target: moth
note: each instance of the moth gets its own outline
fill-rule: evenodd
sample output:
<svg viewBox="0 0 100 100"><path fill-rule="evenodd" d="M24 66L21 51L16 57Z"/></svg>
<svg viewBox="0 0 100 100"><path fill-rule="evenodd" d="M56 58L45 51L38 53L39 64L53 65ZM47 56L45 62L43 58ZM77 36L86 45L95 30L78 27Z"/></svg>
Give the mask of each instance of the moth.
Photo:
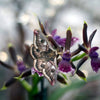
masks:
<svg viewBox="0 0 100 100"><path fill-rule="evenodd" d="M30 48L30 52L31 56L33 59L33 66L35 70L42 73L47 79L50 83L52 85L54 85L56 81L57 77L57 63L56 65L57 61L56 63L57 54L56 50L53 49L52 46L51 47L47 39L43 36L41 36L42 32L36 29L34 31L33 43Z"/></svg>

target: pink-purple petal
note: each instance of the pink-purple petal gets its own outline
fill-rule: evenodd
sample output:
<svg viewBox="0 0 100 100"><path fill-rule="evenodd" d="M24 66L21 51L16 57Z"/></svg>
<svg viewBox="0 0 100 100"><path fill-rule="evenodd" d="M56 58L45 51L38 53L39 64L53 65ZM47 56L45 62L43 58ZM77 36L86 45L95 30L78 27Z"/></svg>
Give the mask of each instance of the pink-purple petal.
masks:
<svg viewBox="0 0 100 100"><path fill-rule="evenodd" d="M66 38L61 38L60 36L56 35L52 35L54 40L60 45L60 46L65 47ZM72 37L71 42L71 46L73 46L79 39L75 37Z"/></svg>
<svg viewBox="0 0 100 100"><path fill-rule="evenodd" d="M62 59L69 62L71 58L71 54L68 52L67 54L67 52L63 54Z"/></svg>
<svg viewBox="0 0 100 100"><path fill-rule="evenodd" d="M57 29L54 29L51 33L52 36L54 37L56 35L57 31Z"/></svg>
<svg viewBox="0 0 100 100"><path fill-rule="evenodd" d="M98 72L98 71L100 67L100 58L95 58L91 59L91 64L93 71Z"/></svg>
<svg viewBox="0 0 100 100"><path fill-rule="evenodd" d="M66 73L71 72L73 73L73 69L71 65L68 61L62 60L58 65L59 70Z"/></svg>
<svg viewBox="0 0 100 100"><path fill-rule="evenodd" d="M36 72L40 77L44 75L40 72L34 69L34 67L30 70L32 71L32 75L34 75Z"/></svg>
<svg viewBox="0 0 100 100"><path fill-rule="evenodd" d="M90 49L89 54L89 55L91 59L96 58L98 58L98 53L96 51L100 48L96 47L94 47Z"/></svg>
<svg viewBox="0 0 100 100"><path fill-rule="evenodd" d="M90 52L94 52L98 50L100 48L98 47L92 47L90 50Z"/></svg>

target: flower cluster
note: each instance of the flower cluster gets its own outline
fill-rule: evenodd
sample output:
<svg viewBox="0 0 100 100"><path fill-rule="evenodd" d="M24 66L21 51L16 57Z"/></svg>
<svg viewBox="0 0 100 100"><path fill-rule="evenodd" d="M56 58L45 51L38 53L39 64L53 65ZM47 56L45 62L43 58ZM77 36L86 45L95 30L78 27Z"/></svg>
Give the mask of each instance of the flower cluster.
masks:
<svg viewBox="0 0 100 100"><path fill-rule="evenodd" d="M41 77L45 76L51 83L55 80L57 80L61 83L63 84L67 84L67 82L64 76L65 75L70 72L72 75L77 74L77 75L85 80L86 78L85 74L80 70L80 68L84 62L90 58L91 60L91 64L93 71L98 72L98 71L100 67L100 58L97 52L97 51L99 48L95 46L96 47L91 47L91 44L94 36L97 30L95 30L93 31L88 40L87 31L87 24L88 23L84 22L83 29L83 43L81 44L79 44L79 46L76 50L72 52L70 49L79 39L76 37L72 37L72 32L70 27L67 29L65 38L61 38L61 37L57 35L57 29L55 29L51 32L49 32L47 26L43 26L39 19L39 23L41 30L37 31L36 29L34 32L34 42L36 39L36 43L33 43L34 48L32 48L27 45L26 44L27 52L28 53L25 53L23 60L19 60L17 59L15 50L13 46L11 45L9 45L9 51L11 55L11 57L16 67L11 66L1 61L0 62L1 65L5 67L14 71L15 73L15 75L10 80L10 84L9 83L8 85L9 81L6 82L5 87L7 87L16 81L17 80L19 80L28 76L35 75L35 73L39 75L39 77ZM25 60L29 54L32 56L33 60L33 67L25 67L28 65L24 62L28 62ZM40 35L42 34L46 42L46 44L41 38L41 42L39 35ZM76 65L74 65L74 61L76 61L79 60L78 64ZM80 54L80 57L79 54L82 50L84 53ZM43 47L44 47L44 50L40 49ZM49 68L47 67L50 66ZM38 47L39 49L37 49ZM55 61L56 59L56 63Z"/></svg>

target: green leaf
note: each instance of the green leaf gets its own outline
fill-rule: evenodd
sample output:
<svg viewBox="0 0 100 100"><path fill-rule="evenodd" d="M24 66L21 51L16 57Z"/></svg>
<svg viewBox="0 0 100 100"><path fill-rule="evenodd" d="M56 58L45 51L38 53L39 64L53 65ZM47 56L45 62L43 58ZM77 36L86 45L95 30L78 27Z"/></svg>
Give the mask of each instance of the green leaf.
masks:
<svg viewBox="0 0 100 100"><path fill-rule="evenodd" d="M82 82L77 81L76 83L76 81L74 82L73 80L72 84L69 85L65 87L60 87L55 90L52 94L52 96L51 94L48 98L48 100L58 100L67 92L71 90L73 90L79 88L85 84L85 82L81 81Z"/></svg>
<svg viewBox="0 0 100 100"><path fill-rule="evenodd" d="M82 54L76 56L71 59L71 63L72 62L79 60L85 56L86 56L86 53L82 53Z"/></svg>
<svg viewBox="0 0 100 100"><path fill-rule="evenodd" d="M51 92L53 93L48 96L48 100L58 100L66 93L72 90L78 89L82 87L86 84L86 82L75 79L76 80L73 80L71 84L67 86L62 88L63 87L58 87L58 88L54 90L56 91ZM87 82L95 81L100 79L100 74L98 75L92 76L87 79Z"/></svg>

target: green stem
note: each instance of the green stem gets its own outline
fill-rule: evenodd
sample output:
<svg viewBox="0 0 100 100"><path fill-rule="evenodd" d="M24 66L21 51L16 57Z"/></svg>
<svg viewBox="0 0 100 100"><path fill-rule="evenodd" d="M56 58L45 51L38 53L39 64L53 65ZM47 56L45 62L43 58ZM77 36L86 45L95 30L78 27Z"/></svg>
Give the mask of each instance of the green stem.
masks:
<svg viewBox="0 0 100 100"><path fill-rule="evenodd" d="M26 80L18 79L24 88L29 92L31 92L32 88L32 87Z"/></svg>
<svg viewBox="0 0 100 100"><path fill-rule="evenodd" d="M24 79L23 79L19 77L15 77L15 79L17 79L26 90L28 93L28 99L30 100L34 100L35 98L34 97L38 92L39 94L38 88L38 84L42 78L43 77L39 77L36 73L34 76L33 74L32 82L32 86Z"/></svg>
<svg viewBox="0 0 100 100"><path fill-rule="evenodd" d="M33 77L32 82L32 86L33 84L31 93L34 95L38 93L39 92L38 89L38 84L42 78L43 77L39 77L36 73Z"/></svg>
<svg viewBox="0 0 100 100"><path fill-rule="evenodd" d="M28 93L28 100L35 100L33 95L29 92Z"/></svg>

